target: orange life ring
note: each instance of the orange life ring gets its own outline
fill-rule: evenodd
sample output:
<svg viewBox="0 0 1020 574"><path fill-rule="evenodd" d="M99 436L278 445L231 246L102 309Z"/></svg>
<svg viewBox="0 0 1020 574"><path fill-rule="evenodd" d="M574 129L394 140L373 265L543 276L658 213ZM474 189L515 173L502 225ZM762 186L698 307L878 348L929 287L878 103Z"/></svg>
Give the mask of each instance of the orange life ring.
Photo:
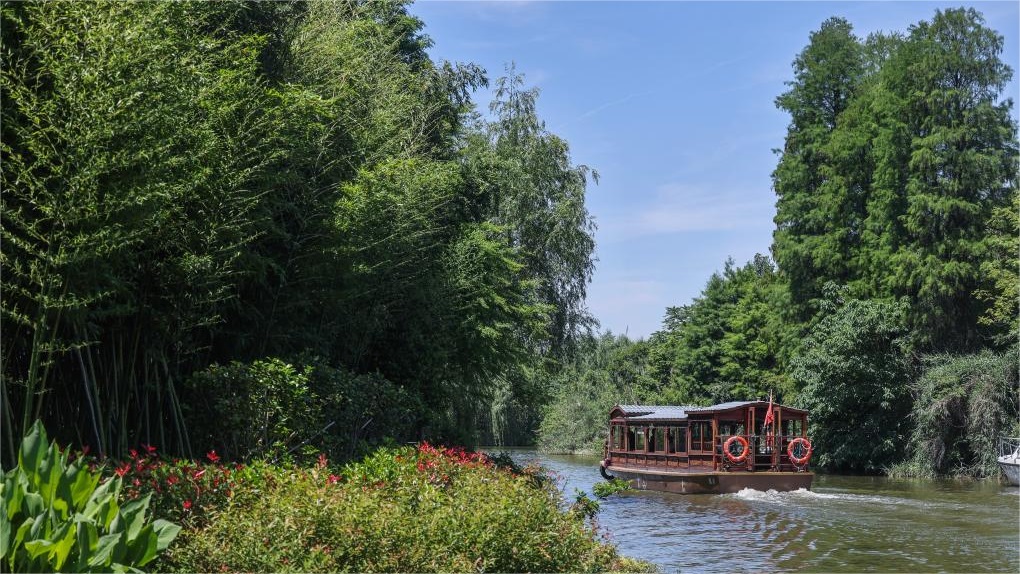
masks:
<svg viewBox="0 0 1020 574"><path fill-rule="evenodd" d="M796 437L788 444L787 451L788 457L793 464L800 466L805 465L809 460L812 454L812 445L806 438L800 437ZM805 451L802 457L796 457L794 454L795 445L803 443Z"/></svg>
<svg viewBox="0 0 1020 574"><path fill-rule="evenodd" d="M748 441L744 437L737 435L739 436L732 436L723 443L723 452L728 460L734 463L739 463L744 461L749 454L750 450ZM741 451L738 457L731 452L730 447L735 441L741 443Z"/></svg>

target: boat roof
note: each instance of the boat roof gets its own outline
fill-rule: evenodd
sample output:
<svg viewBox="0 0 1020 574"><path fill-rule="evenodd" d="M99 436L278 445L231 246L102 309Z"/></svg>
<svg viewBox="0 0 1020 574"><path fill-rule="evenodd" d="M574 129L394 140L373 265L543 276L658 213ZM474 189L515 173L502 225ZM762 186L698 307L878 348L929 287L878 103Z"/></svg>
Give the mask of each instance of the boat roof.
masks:
<svg viewBox="0 0 1020 574"><path fill-rule="evenodd" d="M643 405L617 405L610 412L610 418L616 418L621 417L629 420L648 421L671 420L680 420L687 419L690 414L710 414L750 407L761 407L766 408L770 404L766 401L732 401L709 406ZM774 403L773 407L780 407L785 411L806 414L805 410Z"/></svg>

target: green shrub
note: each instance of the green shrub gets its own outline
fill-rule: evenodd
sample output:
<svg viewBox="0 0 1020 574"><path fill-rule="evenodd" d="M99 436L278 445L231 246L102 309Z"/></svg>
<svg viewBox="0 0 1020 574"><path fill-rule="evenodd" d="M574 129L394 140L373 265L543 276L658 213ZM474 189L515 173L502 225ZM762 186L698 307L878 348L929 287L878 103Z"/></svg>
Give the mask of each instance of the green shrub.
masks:
<svg viewBox="0 0 1020 574"><path fill-rule="evenodd" d="M120 476L100 482L100 475L82 467L80 461L69 462L69 452L61 452L54 441L47 449L47 434L38 420L23 441L18 456L18 465L4 474L0 512L0 553L4 566L15 572L101 572L134 570L150 562L175 539L181 527L164 520L146 521L150 499L148 495L122 505L118 502L121 486Z"/></svg>
<svg viewBox="0 0 1020 574"><path fill-rule="evenodd" d="M285 453L288 447L314 435L322 426L321 408L315 396L309 391L306 369L295 367L279 359L272 358L247 364L234 362L224 366L214 365L193 375L188 382L189 395L187 417L193 445L202 452L215 450L228 460L246 460L256 457Z"/></svg>
<svg viewBox="0 0 1020 574"><path fill-rule="evenodd" d="M616 493L631 490L630 482L615 477L610 480L593 484L593 492L597 498L604 499Z"/></svg>
<svg viewBox="0 0 1020 574"><path fill-rule="evenodd" d="M332 367L319 357L300 357L300 361L307 366L310 389L320 402L323 422L333 425L315 441L309 442L315 453L326 452L334 460L350 460L366 454L374 447L385 444L390 440L404 442L417 439L416 432L425 410L418 395L378 374L356 374L343 368Z"/></svg>
<svg viewBox="0 0 1020 574"><path fill-rule="evenodd" d="M594 571L648 569L648 564L621 559L612 546L601 543L581 512L566 512L561 509L562 497L549 481L535 481L527 470L518 473L495 467L485 456L456 449L435 448L426 444L418 448L381 449L360 463L348 465L336 474L323 463L314 468L267 468L262 490L242 489L207 528L188 532L160 566L178 571L294 572L298 571L517 572Z"/></svg>
<svg viewBox="0 0 1020 574"><path fill-rule="evenodd" d="M891 468L890 475L931 478L948 475L983 477L1000 475L997 463L999 437L1020 435L1020 414L1017 402L1018 393L1017 354L1016 349L1002 354L984 353L965 356L936 356L926 358L924 372L913 388L915 396L911 416L914 428L908 444L909 459Z"/></svg>
<svg viewBox="0 0 1020 574"><path fill-rule="evenodd" d="M797 404L810 411L810 435L816 456L812 463L827 469L877 473L902 456L906 436L909 431L907 416L910 404L909 382L912 372L905 350L905 304L868 300L848 300L814 326L803 342L802 353L792 361L792 377L802 388ZM839 304L830 300L832 307Z"/></svg>
<svg viewBox="0 0 1020 574"><path fill-rule="evenodd" d="M422 409L418 397L378 374L355 374L345 369L332 367L319 357L301 356L292 364L274 357L247 363L234 362L225 366L214 365L193 375L188 382L187 417L193 446L200 452L215 451L227 460L252 460L258 458L310 462L323 451L336 460L349 460L390 439L411 440L414 436Z"/></svg>

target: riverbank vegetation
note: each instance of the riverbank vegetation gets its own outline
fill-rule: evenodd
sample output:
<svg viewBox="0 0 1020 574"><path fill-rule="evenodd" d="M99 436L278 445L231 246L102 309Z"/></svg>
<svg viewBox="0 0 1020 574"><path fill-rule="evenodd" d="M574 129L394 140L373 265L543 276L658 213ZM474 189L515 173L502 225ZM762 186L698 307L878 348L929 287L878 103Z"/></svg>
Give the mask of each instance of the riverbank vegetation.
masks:
<svg viewBox="0 0 1020 574"><path fill-rule="evenodd" d="M226 2L162 3L4 3L0 9L2 132L3 351L0 355L0 400L4 469L16 466L17 440L41 420L62 446L90 451L97 468L123 482L118 499L152 501L136 514L171 520L185 529L157 567L184 570L597 571L636 568L597 536L587 510L565 511L551 486L535 477L500 471L481 458L453 461L448 451L376 450L383 446L426 440L455 444L532 439L511 423L537 421L546 390L536 383L554 375L592 321L583 304L593 265L593 222L585 206L585 190L597 174L571 161L567 143L547 130L536 109L538 95L511 66L494 83L489 116L478 114L470 96L489 85L489 74L474 64L432 61L422 23L400 2ZM328 471L318 457L339 463L365 458L359 465ZM32 541L29 554L65 541Z"/></svg>
<svg viewBox="0 0 1020 574"><path fill-rule="evenodd" d="M1001 436L1020 436L1020 383L1018 373L1020 246L1017 127L1002 91L1014 72L1001 60L1002 38L972 9L945 10L903 32L856 38L849 22L837 17L824 22L793 62L794 78L775 104L792 118L773 178L777 202L772 259L759 255L742 267L729 260L691 304L667 309L661 330L641 342L608 335L591 339L572 363L573 378L558 382L538 442L547 449L601 451L608 404L641 402L697 405L766 398L771 389L780 402L810 409L818 466L827 470L921 476L997 476L996 441Z"/></svg>
<svg viewBox="0 0 1020 574"><path fill-rule="evenodd" d="M19 2L0 5L0 87L3 343L0 355L0 415L3 468L17 468L17 442L41 421L60 444L96 456L82 484L101 471L123 486L88 547L111 552L155 516L163 534L124 563L113 554L83 559L92 569L150 562L176 570L640 570L598 539L588 498L565 511L552 487L532 473L501 469L489 458L423 444L538 444L550 450L598 450L609 406L619 402L707 403L776 394L781 401L812 408L821 464L828 469L909 474L991 474L988 446L1001 433L1019 434L1016 373L1018 216L1016 126L1000 93L1013 72L999 59L1003 40L972 10L947 10L903 33L858 39L844 19L826 21L794 63L794 79L777 103L792 119L773 179L778 201L773 251L742 266L729 260L691 305L667 309L662 329L644 342L593 332L584 297L594 266L594 225L584 201L597 173L571 160L568 143L546 129L537 109L538 93L511 67L496 80L488 116L477 113L471 95L490 86L488 73L472 63L433 62L421 23L399 2ZM54 522L51 541L20 539L14 565L64 553L69 530ZM41 510L34 491L8 507L8 520ZM44 498L54 512L79 510L80 495ZM162 519L185 527L171 546ZM116 511L132 514L127 531L114 521Z"/></svg>
<svg viewBox="0 0 1020 574"><path fill-rule="evenodd" d="M554 372L590 321L583 302L592 267L593 225L583 199L594 172L570 161L568 144L545 129L536 109L537 95L512 68L496 82L489 118L477 115L469 96L489 84L486 72L472 64L431 61L421 23L400 2L30 3L4 3L3 20L3 301L2 400L6 464L11 464L15 441L37 419L43 420L62 444L89 445L97 455L124 456L133 444L159 444L166 452L193 457L216 447L222 456L243 460L311 449L341 460L363 454L386 440L428 439L467 444L504 432L506 420L532 419L545 391L535 386L536 373Z"/></svg>

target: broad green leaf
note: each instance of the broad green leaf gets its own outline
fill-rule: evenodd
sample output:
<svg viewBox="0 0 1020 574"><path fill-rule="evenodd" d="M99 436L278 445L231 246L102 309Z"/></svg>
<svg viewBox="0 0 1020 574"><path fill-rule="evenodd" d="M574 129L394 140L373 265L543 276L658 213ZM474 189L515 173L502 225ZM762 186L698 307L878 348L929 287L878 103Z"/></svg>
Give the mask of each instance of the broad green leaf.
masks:
<svg viewBox="0 0 1020 574"><path fill-rule="evenodd" d="M34 559L42 555L47 553L52 549L53 545L51 541L44 539L37 539L25 543L24 547L30 558Z"/></svg>
<svg viewBox="0 0 1020 574"><path fill-rule="evenodd" d="M54 570L58 571L62 569L74 546L76 539L77 526L74 522L68 521L51 537L55 540L50 561L53 566Z"/></svg>
<svg viewBox="0 0 1020 574"><path fill-rule="evenodd" d="M134 539L142 528L145 522L145 514L148 508L151 497L151 493L139 499L127 503L121 507L121 515L124 521L127 534L127 539L129 542Z"/></svg>
<svg viewBox="0 0 1020 574"><path fill-rule="evenodd" d="M84 470L78 470L73 476L73 480L70 486L72 505L76 511L83 508L91 495L95 490L100 478L99 473L93 474Z"/></svg>
<svg viewBox="0 0 1020 574"><path fill-rule="evenodd" d="M108 566L112 563L116 548L122 544L123 533L115 533L102 536L98 540L95 552L88 561L88 566L93 567L104 566Z"/></svg>
<svg viewBox="0 0 1020 574"><path fill-rule="evenodd" d="M45 429L40 421L37 420L23 440L18 458L20 467L30 474L36 473L45 454L47 446L47 438Z"/></svg>
<svg viewBox="0 0 1020 574"><path fill-rule="evenodd" d="M162 519L158 519L153 522L153 527L158 539L157 550L161 551L167 548L178 535L182 528L178 525Z"/></svg>
<svg viewBox="0 0 1020 574"><path fill-rule="evenodd" d="M46 453L44 459L40 464L39 477L39 491L45 500L49 505L55 499L59 485L65 469L61 464L61 456L55 440Z"/></svg>
<svg viewBox="0 0 1020 574"><path fill-rule="evenodd" d="M75 564L74 570L81 572L87 568L88 561L97 547L98 543L98 533L94 522L79 515L75 517L76 529L76 539L78 550L78 558Z"/></svg>
<svg viewBox="0 0 1020 574"><path fill-rule="evenodd" d="M12 548L16 551L28 534L36 519L35 517L28 517L23 524L19 527L12 545Z"/></svg>
<svg viewBox="0 0 1020 574"><path fill-rule="evenodd" d="M44 513L45 509L45 503L42 496L34 492L27 492L24 496L22 509L27 516L38 516Z"/></svg>
<svg viewBox="0 0 1020 574"><path fill-rule="evenodd" d="M5 487L3 501L3 512L8 519L13 519L21 509L25 490L18 480L16 476L11 476L5 480ZM20 469L11 472L20 474Z"/></svg>
<svg viewBox="0 0 1020 574"><path fill-rule="evenodd" d="M121 482L119 476L108 480L97 487L92 493L86 505L83 513L86 517L95 518L99 527L105 529L114 518L116 511L116 496L118 496Z"/></svg>
<svg viewBox="0 0 1020 574"><path fill-rule="evenodd" d="M11 546L12 526L6 512L0 512L0 558L5 557Z"/></svg>
<svg viewBox="0 0 1020 574"><path fill-rule="evenodd" d="M133 539L129 539L128 544L128 551L125 562L139 566L143 566L152 560L157 555L158 549L158 538L154 530L154 524L148 524Z"/></svg>

